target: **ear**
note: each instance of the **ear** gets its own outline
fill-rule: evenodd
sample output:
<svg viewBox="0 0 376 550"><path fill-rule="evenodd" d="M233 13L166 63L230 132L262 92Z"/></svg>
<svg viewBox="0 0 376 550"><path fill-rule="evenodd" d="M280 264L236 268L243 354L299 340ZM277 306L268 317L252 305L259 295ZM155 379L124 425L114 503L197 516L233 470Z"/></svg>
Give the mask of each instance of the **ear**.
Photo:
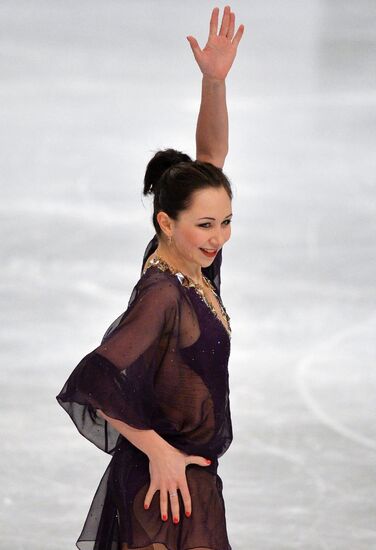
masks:
<svg viewBox="0 0 376 550"><path fill-rule="evenodd" d="M172 222L172 221L169 216L165 212L161 211L157 214L156 218L160 226L162 231L164 232L166 236L171 235L173 229Z"/></svg>

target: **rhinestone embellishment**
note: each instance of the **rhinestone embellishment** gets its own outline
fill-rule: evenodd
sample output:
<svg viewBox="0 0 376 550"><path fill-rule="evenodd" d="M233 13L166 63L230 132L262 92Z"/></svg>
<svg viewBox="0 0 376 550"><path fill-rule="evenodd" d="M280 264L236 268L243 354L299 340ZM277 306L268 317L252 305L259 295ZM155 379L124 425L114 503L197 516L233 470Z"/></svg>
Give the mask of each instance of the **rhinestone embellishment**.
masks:
<svg viewBox="0 0 376 550"><path fill-rule="evenodd" d="M223 317L227 320L228 328L221 319L215 308L212 304L206 297L202 286L194 282L190 277L175 269L159 256L156 256L149 261L149 265L143 269L143 274L145 273L149 266L156 266L162 271L169 270L172 274L176 275L182 285L189 288L194 288L201 299L207 306L225 329L231 339L231 333L230 318L222 303L221 299L216 292L215 288L210 280L203 274L203 279L205 283L212 291L216 297L220 307Z"/></svg>

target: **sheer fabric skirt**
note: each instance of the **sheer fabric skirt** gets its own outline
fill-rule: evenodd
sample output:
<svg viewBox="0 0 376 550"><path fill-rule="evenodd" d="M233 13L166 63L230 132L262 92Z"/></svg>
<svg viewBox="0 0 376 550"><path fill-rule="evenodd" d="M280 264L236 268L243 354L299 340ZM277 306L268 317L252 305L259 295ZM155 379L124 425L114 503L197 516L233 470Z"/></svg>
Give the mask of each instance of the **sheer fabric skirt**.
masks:
<svg viewBox="0 0 376 550"><path fill-rule="evenodd" d="M130 549L149 550L183 550L194 549L231 550L227 535L224 500L222 494L222 480L216 472L216 465L207 467L191 464L186 467L186 475L192 503L192 513L189 518L185 517L183 500L178 489L179 509L179 523L173 524L170 506L167 521L161 520L159 490L155 493L148 510L144 509L143 503L150 484L149 463L148 457L139 450L131 451L122 449L115 453L101 480L89 510L84 526L76 544L80 550L126 550Z"/></svg>

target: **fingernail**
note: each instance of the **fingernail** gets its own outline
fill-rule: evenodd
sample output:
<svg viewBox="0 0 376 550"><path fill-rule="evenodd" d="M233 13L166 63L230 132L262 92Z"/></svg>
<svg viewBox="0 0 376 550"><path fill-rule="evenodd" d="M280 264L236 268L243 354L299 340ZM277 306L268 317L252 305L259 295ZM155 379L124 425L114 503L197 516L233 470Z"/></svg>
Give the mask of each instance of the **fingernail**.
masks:
<svg viewBox="0 0 376 550"><path fill-rule="evenodd" d="M191 512L187 511L185 513L186 517L190 517L191 516Z"/></svg>
<svg viewBox="0 0 376 550"><path fill-rule="evenodd" d="M174 516L173 521L175 524L179 522L177 521L179 521L177 517L175 517Z"/></svg>
<svg viewBox="0 0 376 550"><path fill-rule="evenodd" d="M209 459L205 459L208 464L211 464L211 460Z"/></svg>
<svg viewBox="0 0 376 550"><path fill-rule="evenodd" d="M163 514L162 518L164 522L165 521L167 520L167 515Z"/></svg>
<svg viewBox="0 0 376 550"><path fill-rule="evenodd" d="M144 508L146 511L149 507L149 505L145 503L144 504Z"/></svg>

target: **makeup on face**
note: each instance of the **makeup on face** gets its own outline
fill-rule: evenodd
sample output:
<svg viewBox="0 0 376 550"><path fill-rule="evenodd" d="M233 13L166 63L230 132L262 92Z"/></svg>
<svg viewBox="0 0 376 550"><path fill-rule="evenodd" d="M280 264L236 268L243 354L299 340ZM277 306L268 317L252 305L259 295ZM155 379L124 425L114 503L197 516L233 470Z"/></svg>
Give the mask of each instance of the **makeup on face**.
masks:
<svg viewBox="0 0 376 550"><path fill-rule="evenodd" d="M206 257L213 258L216 256L219 249L215 250L213 251L215 252L210 252L202 248L200 248L200 249Z"/></svg>
<svg viewBox="0 0 376 550"><path fill-rule="evenodd" d="M179 226L179 235L176 235L181 246L181 251L189 256L200 264L207 265L207 260L213 260L225 243L230 238L231 232L231 200L224 188L208 188L197 192L189 209L182 214ZM200 250L199 257L195 250Z"/></svg>

